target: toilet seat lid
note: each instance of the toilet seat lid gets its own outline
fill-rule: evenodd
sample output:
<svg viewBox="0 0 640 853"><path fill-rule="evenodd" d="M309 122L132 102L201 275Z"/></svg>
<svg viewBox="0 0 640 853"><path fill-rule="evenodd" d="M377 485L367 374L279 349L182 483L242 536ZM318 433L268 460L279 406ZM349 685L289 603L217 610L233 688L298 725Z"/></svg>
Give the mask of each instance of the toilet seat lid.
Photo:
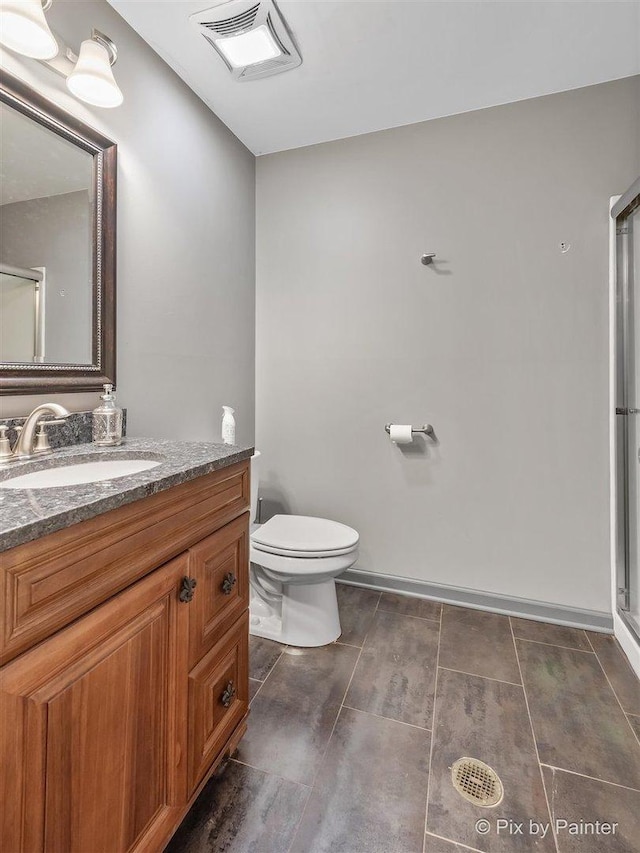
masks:
<svg viewBox="0 0 640 853"><path fill-rule="evenodd" d="M264 550L274 553L304 555L311 557L338 553L348 553L358 545L359 535L355 530L341 523L321 518L291 515L275 515L251 534L252 545L259 550Z"/></svg>

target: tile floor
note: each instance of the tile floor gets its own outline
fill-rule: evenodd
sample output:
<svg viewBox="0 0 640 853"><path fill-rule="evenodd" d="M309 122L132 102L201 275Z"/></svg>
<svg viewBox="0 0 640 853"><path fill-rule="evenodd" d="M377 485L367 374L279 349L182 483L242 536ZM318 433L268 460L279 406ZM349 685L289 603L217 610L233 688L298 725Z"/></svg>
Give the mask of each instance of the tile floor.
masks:
<svg viewBox="0 0 640 853"><path fill-rule="evenodd" d="M463 851L579 851L583 853L640 853L640 685L613 638L604 635L341 585L337 585L343 633L338 643L318 649L291 648L251 637L251 710L249 729L236 754L209 782L167 849L167 853L456 853ZM505 787L504 800L494 808L482 808L467 802L452 788L450 766L459 757L476 757L496 769ZM580 827L580 822L618 823L614 834L592 834L597 827ZM488 820L489 831L483 835L474 828L477 820Z"/></svg>

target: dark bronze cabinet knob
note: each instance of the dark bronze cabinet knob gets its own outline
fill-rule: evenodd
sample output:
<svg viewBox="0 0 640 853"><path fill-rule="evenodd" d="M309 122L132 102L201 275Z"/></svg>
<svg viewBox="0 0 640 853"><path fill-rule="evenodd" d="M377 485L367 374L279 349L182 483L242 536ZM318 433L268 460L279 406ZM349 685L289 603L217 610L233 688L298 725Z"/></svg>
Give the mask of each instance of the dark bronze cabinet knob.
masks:
<svg viewBox="0 0 640 853"><path fill-rule="evenodd" d="M228 595L231 593L233 588L236 583L236 579L235 575L231 571L225 575L222 584L222 588L223 594Z"/></svg>
<svg viewBox="0 0 640 853"><path fill-rule="evenodd" d="M233 681L229 681L226 686L225 690L222 694L221 699L223 706L228 708L231 704L236 695L236 690Z"/></svg>
<svg viewBox="0 0 640 853"><path fill-rule="evenodd" d="M192 600L197 582L195 578L184 577L182 580L179 596L179 600L184 603L188 603Z"/></svg>

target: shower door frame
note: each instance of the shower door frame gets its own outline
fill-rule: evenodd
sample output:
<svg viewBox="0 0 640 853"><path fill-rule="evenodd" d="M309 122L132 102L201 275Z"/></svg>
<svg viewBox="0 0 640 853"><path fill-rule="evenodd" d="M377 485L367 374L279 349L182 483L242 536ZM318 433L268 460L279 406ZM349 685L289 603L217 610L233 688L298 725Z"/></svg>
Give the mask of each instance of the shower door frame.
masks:
<svg viewBox="0 0 640 853"><path fill-rule="evenodd" d="M22 268L0 262L0 274L11 276L33 282L34 286L34 348L33 363L43 363L45 356L45 317L46 303L45 299L46 289L46 267Z"/></svg>
<svg viewBox="0 0 640 853"><path fill-rule="evenodd" d="M615 224L615 377L614 386L615 424L615 484L616 488L615 551L616 608L617 614L634 637L640 643L640 626L628 616L630 600L631 547L630 537L631 523L629 512L629 467L637 461L630 453L629 417L638 417L636 408L630 412L630 403L639 403L634 398L630 399L630 380L628 367L631 356L629 334L631 320L629 316L629 289L631 285L629 267L632 262L628 222L640 207L640 179L638 179L614 205L611 211ZM635 299L640 297L640 281L633 281Z"/></svg>

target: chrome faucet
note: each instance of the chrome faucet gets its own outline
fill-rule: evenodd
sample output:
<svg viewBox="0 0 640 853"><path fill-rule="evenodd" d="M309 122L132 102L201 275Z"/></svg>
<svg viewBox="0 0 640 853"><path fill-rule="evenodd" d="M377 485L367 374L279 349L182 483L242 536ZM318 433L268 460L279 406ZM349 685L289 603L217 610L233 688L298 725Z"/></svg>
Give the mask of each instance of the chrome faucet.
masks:
<svg viewBox="0 0 640 853"><path fill-rule="evenodd" d="M0 427L2 434L0 438L0 462L8 462L31 459L36 456L52 452L46 432L46 427L54 424L63 423L70 414L63 406L55 403L46 403L37 407L29 414L19 432L16 442L12 451L6 436L6 427ZM41 420L48 414L54 415L56 419L45 421Z"/></svg>

